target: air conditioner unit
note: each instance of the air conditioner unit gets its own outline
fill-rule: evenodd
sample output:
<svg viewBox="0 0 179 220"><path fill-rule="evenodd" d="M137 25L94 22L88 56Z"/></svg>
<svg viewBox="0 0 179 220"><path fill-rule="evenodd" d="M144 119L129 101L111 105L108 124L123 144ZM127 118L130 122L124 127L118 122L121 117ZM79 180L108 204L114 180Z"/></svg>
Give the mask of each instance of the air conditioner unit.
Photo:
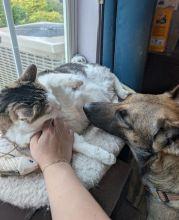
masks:
<svg viewBox="0 0 179 220"><path fill-rule="evenodd" d="M36 64L38 68L38 71L41 71L49 69L53 69L58 66L65 62L65 58L64 35L64 28L63 24L58 23L44 22L40 22L36 23L29 24L16 26L16 31L19 48L23 70L30 64ZM1 90L4 86L17 79L17 77L14 60L11 47L10 37L9 33L8 28L0 28L0 61L1 59L0 68L0 88Z"/></svg>

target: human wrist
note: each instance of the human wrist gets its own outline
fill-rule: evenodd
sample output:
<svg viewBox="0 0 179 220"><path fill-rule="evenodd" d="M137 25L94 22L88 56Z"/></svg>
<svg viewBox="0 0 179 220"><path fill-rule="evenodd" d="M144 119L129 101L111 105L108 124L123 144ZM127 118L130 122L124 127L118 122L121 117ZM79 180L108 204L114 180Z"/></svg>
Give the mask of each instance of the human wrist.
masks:
<svg viewBox="0 0 179 220"><path fill-rule="evenodd" d="M67 161L63 161L59 160L61 161L56 161L55 163L55 161L52 163L43 168L41 168L41 170L44 176L47 175L49 175L49 173L54 173L58 170L59 172L59 168L61 170L65 170L71 168L72 170L71 164Z"/></svg>
<svg viewBox="0 0 179 220"><path fill-rule="evenodd" d="M42 157L38 160L37 158L36 160L38 164L41 171L47 166L53 163L60 162L65 162L70 163L70 159L69 161L66 157L59 157L58 155L56 156L50 156L50 155L47 157Z"/></svg>
<svg viewBox="0 0 179 220"><path fill-rule="evenodd" d="M47 163L40 167L43 173L46 171L44 170L46 170L52 166L57 165L55 164L61 165L65 164L69 164L69 161L65 159L55 159L57 160L52 160L49 162L47 162Z"/></svg>

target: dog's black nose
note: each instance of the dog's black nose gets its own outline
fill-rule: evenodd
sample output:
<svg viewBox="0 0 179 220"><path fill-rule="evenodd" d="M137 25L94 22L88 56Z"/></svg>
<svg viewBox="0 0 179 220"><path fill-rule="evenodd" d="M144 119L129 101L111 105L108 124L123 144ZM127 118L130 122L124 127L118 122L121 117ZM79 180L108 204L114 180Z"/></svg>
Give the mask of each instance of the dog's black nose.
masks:
<svg viewBox="0 0 179 220"><path fill-rule="evenodd" d="M109 120L108 120L110 117L110 121L113 116L113 112L111 115L110 112L112 112L110 108L110 103L96 102L93 102L85 104L83 108L86 115L88 119L91 123L97 127L104 129L104 124L108 124Z"/></svg>
<svg viewBox="0 0 179 220"><path fill-rule="evenodd" d="M93 102L89 103L86 103L83 107L84 110L87 111L95 111L93 110L98 109L99 103L97 102Z"/></svg>
<svg viewBox="0 0 179 220"><path fill-rule="evenodd" d="M102 103L96 102L90 102L92 103L88 103L84 105L83 109L87 117L92 123L96 122L101 113L103 109L101 106Z"/></svg>
<svg viewBox="0 0 179 220"><path fill-rule="evenodd" d="M102 113L101 112L103 111L103 105L107 104L106 103L98 102L90 102L92 103L88 103L83 106L83 109L87 116L92 115L90 114L94 115L98 115Z"/></svg>
<svg viewBox="0 0 179 220"><path fill-rule="evenodd" d="M90 113L92 106L92 104L90 103L88 103L84 105L83 108L84 111L87 116L88 116L89 112Z"/></svg>
<svg viewBox="0 0 179 220"><path fill-rule="evenodd" d="M99 103L91 102L93 103L88 103L83 106L83 109L85 113L88 118L88 119L92 119L90 118L98 112L98 105L97 104Z"/></svg>

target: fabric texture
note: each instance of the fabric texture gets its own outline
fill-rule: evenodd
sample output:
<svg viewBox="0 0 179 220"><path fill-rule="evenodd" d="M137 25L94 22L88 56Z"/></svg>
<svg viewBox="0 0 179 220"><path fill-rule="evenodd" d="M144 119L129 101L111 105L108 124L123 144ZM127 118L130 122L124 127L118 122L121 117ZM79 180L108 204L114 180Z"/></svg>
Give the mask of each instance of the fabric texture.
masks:
<svg viewBox="0 0 179 220"><path fill-rule="evenodd" d="M137 91L141 91L144 69L148 47L148 43L150 38L150 34L151 26L156 0L143 0L140 5L138 0L129 1L123 0L106 0L104 6L104 19L103 46L102 65L105 65L110 68L112 72L114 72L121 81L130 87Z"/></svg>

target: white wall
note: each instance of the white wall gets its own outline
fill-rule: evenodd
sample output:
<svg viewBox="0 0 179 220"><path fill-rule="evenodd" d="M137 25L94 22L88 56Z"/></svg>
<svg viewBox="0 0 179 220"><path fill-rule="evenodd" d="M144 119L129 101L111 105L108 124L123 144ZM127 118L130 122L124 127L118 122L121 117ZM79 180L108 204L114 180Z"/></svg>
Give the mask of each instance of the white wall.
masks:
<svg viewBox="0 0 179 220"><path fill-rule="evenodd" d="M77 16L78 36L78 53L79 53L83 55L87 58L88 62L92 62L95 63L96 61L96 53L97 39L98 19L98 0L78 0L78 9Z"/></svg>

